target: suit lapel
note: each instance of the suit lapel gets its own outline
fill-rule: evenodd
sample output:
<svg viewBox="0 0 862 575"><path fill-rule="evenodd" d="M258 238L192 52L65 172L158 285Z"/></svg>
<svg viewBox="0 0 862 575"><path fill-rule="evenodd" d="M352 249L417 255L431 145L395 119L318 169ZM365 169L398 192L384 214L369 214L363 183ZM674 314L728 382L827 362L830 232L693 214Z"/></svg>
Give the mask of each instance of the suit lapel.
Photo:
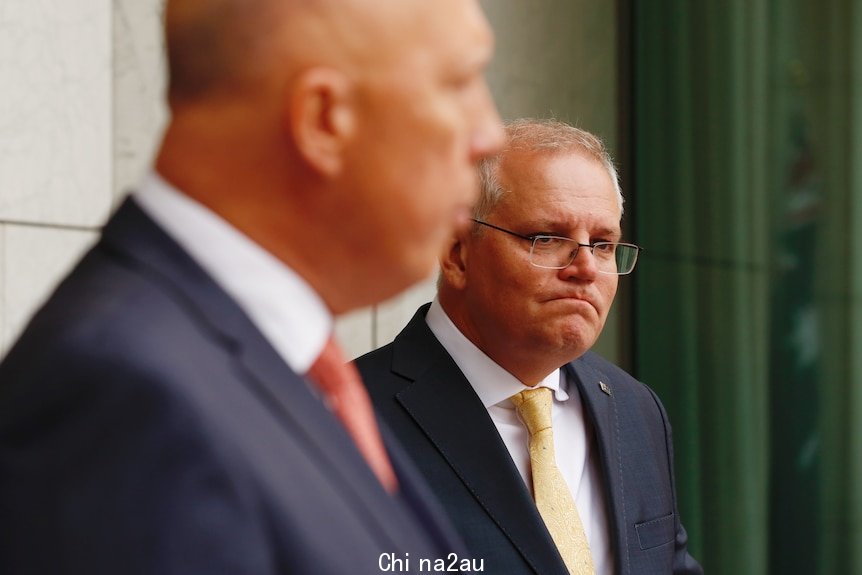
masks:
<svg viewBox="0 0 862 575"><path fill-rule="evenodd" d="M465 377L425 324L425 307L420 310L394 343L393 371L414 381L396 394L396 399L425 433L468 490L536 572L541 574L566 573L565 567L554 549L554 545L518 472L487 411Z"/></svg>
<svg viewBox="0 0 862 575"><path fill-rule="evenodd" d="M320 465L328 478L337 484L338 492L352 495L351 504L359 508L362 516L368 517L382 537L394 544L404 540L404 531L413 527L404 521L393 521L394 517L405 518L393 499L382 488L343 428L315 395L310 386L291 370L238 306L188 255L131 200L127 200L106 225L103 235L103 247L173 293L195 319L201 323L235 360L238 367L247 374L243 379L250 389L281 421L289 434L300 437L309 457Z"/></svg>
<svg viewBox="0 0 862 575"><path fill-rule="evenodd" d="M590 366L584 356L565 366L569 374L578 387L586 413L593 425L606 492L613 554L618 563L617 568L619 573L628 573L626 520L623 479L621 469L621 459L618 434L619 426L614 386L606 375Z"/></svg>
<svg viewBox="0 0 862 575"><path fill-rule="evenodd" d="M466 555L463 544L459 539L444 510L414 464L385 423L380 421L381 431L396 474L399 480L400 495L409 506L414 515L425 528L428 533L438 544L438 548L444 551L442 557L453 551L462 556Z"/></svg>

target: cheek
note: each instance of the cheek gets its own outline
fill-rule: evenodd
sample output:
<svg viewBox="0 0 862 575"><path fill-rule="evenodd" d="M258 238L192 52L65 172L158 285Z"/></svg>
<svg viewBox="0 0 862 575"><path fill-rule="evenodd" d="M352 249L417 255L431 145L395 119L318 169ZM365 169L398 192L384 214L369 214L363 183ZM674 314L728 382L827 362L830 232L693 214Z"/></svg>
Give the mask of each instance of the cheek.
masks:
<svg viewBox="0 0 862 575"><path fill-rule="evenodd" d="M454 130L446 129L438 133L416 138L398 152L402 161L401 183L406 187L406 197L401 200L406 213L415 213L417 217L430 225L451 223L457 209L467 210L478 198L479 182L475 167L461 158L466 156L465 145Z"/></svg>
<svg viewBox="0 0 862 575"><path fill-rule="evenodd" d="M429 100L427 107L420 112L417 122L420 126L417 131L417 141L420 147L434 151L437 161L452 163L458 162L468 157L468 153L470 134L471 118L465 115L463 104L459 101L458 97L448 93L437 95Z"/></svg>
<svg viewBox="0 0 862 575"><path fill-rule="evenodd" d="M601 303L600 310L604 319L607 315L612 305L617 290L618 282L618 276L607 276L608 278L607 282L600 283L599 287L600 299Z"/></svg>
<svg viewBox="0 0 862 575"><path fill-rule="evenodd" d="M538 295L537 286L541 286L540 280L528 272L533 268L525 261L511 261L505 262L500 262L499 270L508 269L516 269L524 271L523 275L503 279L491 287L492 291L487 296L491 298L499 298L513 329L517 330L532 331L554 320L552 316L560 313L558 309L555 314Z"/></svg>
<svg viewBox="0 0 862 575"><path fill-rule="evenodd" d="M485 246L477 246L468 251L466 276L467 288L467 295L470 299L469 304L473 309L482 310L482 313L503 322L524 312L520 311L526 303L518 289L518 277L512 272L517 268L511 260L510 254L502 250L489 249ZM488 238L483 238L480 242Z"/></svg>

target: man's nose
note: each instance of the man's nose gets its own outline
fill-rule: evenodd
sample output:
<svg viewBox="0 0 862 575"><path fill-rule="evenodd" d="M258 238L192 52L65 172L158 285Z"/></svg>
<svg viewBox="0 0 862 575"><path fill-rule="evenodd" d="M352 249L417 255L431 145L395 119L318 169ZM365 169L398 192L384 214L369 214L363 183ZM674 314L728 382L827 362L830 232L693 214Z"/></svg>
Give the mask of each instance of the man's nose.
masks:
<svg viewBox="0 0 862 575"><path fill-rule="evenodd" d="M483 83L476 111L476 118L475 128L471 140L471 162L476 163L482 158L494 155L501 150L505 142L505 131L497 109L487 85Z"/></svg>
<svg viewBox="0 0 862 575"><path fill-rule="evenodd" d="M569 265L561 270L560 273L565 279L573 277L579 279L590 280L595 279L598 273L597 261L590 246L580 245L577 249L575 255Z"/></svg>

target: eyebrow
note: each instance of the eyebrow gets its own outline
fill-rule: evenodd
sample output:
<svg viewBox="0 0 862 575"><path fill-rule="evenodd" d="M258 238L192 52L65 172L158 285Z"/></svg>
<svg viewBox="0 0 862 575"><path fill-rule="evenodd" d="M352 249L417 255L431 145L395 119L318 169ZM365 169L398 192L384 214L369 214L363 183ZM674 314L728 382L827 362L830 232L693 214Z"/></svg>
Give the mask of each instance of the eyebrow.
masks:
<svg viewBox="0 0 862 575"><path fill-rule="evenodd" d="M622 231L618 229L602 228L594 235L605 235L614 237L618 238L622 237Z"/></svg>
<svg viewBox="0 0 862 575"><path fill-rule="evenodd" d="M569 227L567 225L557 220L539 219L534 222L533 227L536 228L543 228L549 230L559 230L565 227ZM618 228L602 227L590 234L592 235L598 235L611 236L617 238L622 238L622 231Z"/></svg>

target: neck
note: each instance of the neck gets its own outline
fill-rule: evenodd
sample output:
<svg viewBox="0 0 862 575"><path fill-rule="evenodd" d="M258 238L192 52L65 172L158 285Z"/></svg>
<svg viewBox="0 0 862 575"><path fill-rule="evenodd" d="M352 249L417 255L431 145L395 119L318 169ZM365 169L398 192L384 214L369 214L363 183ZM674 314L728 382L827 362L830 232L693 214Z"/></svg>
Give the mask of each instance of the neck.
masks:
<svg viewBox="0 0 862 575"><path fill-rule="evenodd" d="M517 349L508 345L505 334L488 334L472 320L465 302L445 286L441 284L438 296L441 306L458 330L482 352L526 386L533 387L542 381L551 373L566 363L532 350Z"/></svg>
<svg viewBox="0 0 862 575"><path fill-rule="evenodd" d="M176 188L208 208L303 277L324 301L334 316L375 303L393 295L405 286L386 281L387 266L372 258L356 240L357 226L346 225L354 219L342 200L351 190L344 182L326 180L303 163L296 152L279 131L267 132L268 128L242 123L243 114L226 112L227 118L214 125L212 117L220 117L211 110L207 114L186 112L174 119L165 134L155 165L159 174Z"/></svg>

